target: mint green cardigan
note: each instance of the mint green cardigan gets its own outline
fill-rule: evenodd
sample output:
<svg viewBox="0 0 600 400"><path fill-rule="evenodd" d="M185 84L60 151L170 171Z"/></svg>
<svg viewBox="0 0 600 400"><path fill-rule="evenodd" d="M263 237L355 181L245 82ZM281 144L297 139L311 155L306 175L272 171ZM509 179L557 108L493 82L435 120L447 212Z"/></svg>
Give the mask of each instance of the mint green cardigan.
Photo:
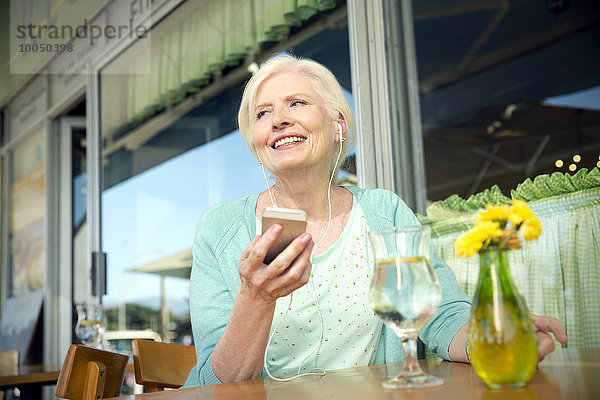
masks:
<svg viewBox="0 0 600 400"><path fill-rule="evenodd" d="M214 375L211 363L212 351L226 327L240 283L238 265L242 252L256 234L256 220L255 211L258 194L253 194L236 200L215 205L206 210L199 220L192 250L193 263L190 281L190 313L198 364L190 371L185 387L218 384L222 382ZM454 274L437 256L431 247L431 261L442 288L442 299L440 307L433 319L422 330L419 337L429 349L449 361L449 345L457 331L469 321L470 302L458 286ZM415 215L395 193L380 189L362 189L355 187L347 187L364 212L370 230L401 225L420 225ZM372 364L399 362L403 360L403 352L400 340L390 329L384 326L374 360ZM267 376L263 368L262 377Z"/></svg>

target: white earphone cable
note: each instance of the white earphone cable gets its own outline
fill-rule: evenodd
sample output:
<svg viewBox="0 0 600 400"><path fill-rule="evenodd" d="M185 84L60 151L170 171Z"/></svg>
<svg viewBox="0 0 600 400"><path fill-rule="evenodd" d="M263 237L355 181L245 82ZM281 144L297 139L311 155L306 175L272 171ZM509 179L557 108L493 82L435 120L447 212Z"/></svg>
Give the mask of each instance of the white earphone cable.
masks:
<svg viewBox="0 0 600 400"><path fill-rule="evenodd" d="M284 382L303 376L314 375L324 376L326 372L321 368L315 368L306 373L300 373L305 362L316 352L320 349L323 341L324 329L323 317L320 308L314 285L314 280L310 279L312 291L309 291L313 299L316 308L320 323L320 336L318 344L311 353L306 356L298 368L297 375L285 378L278 378L273 376L269 370L267 360L267 354L270 343L274 335L279 327L285 319L291 307L293 292L290 295L290 300L283 316L270 334L264 354L264 368L269 377L277 381ZM331 185L342 151L344 139L340 127L340 149L337 157L335 166L330 177L328 188L328 211L329 209L328 223L325 232L318 242L314 246L310 256L310 262L312 263L314 253L317 247L325 237L330 227L332 213L331 202ZM269 194L271 194L270 189L267 182L267 187L269 190ZM270 198L276 208L276 206L272 197ZM264 166L263 173L264 175ZM266 182L266 174L265 179Z"/></svg>
<svg viewBox="0 0 600 400"><path fill-rule="evenodd" d="M268 178L267 180L265 169L261 159L259 157L259 162L261 166L262 172L266 185L270 198L272 204L274 208L277 208L277 206L274 201L274 199L271 192L269 183L268 182Z"/></svg>

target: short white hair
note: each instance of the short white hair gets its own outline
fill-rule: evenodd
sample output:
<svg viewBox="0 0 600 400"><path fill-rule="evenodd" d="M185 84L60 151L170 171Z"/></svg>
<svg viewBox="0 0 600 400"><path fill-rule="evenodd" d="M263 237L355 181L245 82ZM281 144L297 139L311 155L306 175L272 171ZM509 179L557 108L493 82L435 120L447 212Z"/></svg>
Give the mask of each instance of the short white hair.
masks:
<svg viewBox="0 0 600 400"><path fill-rule="evenodd" d="M254 110L256 105L256 95L261 84L268 78L283 72L293 72L301 74L310 81L316 91L324 101L327 112L333 120L339 120L340 116L345 121L346 127L344 134L345 141L341 142L342 152L340 157L342 164L349 150L354 144L354 139L352 134L354 127L354 119L351 108L337 79L329 69L319 63L309 59L304 59L287 54L279 54L268 59L249 80L245 86L238 114L238 123L240 132L254 157L258 159L255 146L252 141L252 132L255 120ZM332 159L331 172L334 172L336 157ZM335 172L337 177L338 164Z"/></svg>

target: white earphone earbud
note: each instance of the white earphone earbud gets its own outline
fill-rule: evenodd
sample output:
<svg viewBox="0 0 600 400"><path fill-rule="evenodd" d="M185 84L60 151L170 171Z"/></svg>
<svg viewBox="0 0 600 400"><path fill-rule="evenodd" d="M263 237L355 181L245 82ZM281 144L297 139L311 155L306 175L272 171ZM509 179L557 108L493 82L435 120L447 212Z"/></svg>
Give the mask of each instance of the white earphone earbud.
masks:
<svg viewBox="0 0 600 400"><path fill-rule="evenodd" d="M344 142L345 139L343 135L343 128L341 123L337 122L338 131L339 137L340 142Z"/></svg>

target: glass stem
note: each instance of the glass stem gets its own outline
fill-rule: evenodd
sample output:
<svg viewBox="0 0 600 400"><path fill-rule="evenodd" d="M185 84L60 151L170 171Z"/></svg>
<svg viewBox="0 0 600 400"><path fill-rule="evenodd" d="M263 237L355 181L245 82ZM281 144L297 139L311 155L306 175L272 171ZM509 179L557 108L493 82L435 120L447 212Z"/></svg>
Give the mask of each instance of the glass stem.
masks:
<svg viewBox="0 0 600 400"><path fill-rule="evenodd" d="M402 341L404 352L404 371L413 373L421 371L420 367L418 363L417 350L417 346L416 339L410 338Z"/></svg>

